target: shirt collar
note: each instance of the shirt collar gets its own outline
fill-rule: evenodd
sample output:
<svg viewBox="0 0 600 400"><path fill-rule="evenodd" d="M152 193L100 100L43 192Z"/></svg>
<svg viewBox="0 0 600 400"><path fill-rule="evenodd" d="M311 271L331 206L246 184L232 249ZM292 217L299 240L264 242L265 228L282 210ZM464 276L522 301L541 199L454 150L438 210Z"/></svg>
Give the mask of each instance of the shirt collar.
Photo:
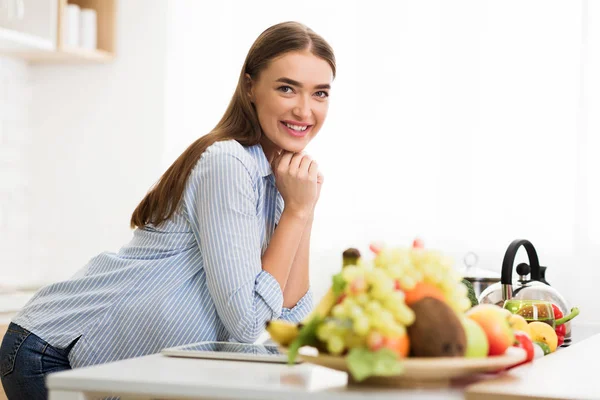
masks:
<svg viewBox="0 0 600 400"><path fill-rule="evenodd" d="M266 177L272 174L271 166L260 144L248 147L248 151L255 161L257 165L258 170L262 177Z"/></svg>

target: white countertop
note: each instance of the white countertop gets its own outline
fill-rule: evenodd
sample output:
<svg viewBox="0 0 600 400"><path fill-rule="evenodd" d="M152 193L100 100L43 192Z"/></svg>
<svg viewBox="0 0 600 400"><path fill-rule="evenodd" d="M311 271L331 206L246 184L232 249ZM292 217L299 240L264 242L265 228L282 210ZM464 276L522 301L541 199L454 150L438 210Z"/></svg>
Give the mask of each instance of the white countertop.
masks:
<svg viewBox="0 0 600 400"><path fill-rule="evenodd" d="M282 364L213 360L168 357L158 354L92 367L56 373L48 376L47 385L52 395L50 400L75 399L84 399L83 393L108 395L133 396L144 399L163 397L186 399L291 399L331 400L346 399L395 399L464 399L463 389L459 387L433 390L428 390L371 388L353 385L347 386L347 374L305 363L293 366ZM81 397L68 396L77 392Z"/></svg>
<svg viewBox="0 0 600 400"><path fill-rule="evenodd" d="M548 400L578 399L583 400L591 400L600 398L600 384L597 371L597 361L600 356L600 334L596 334L574 345L551 354L536 361L508 371L504 374L500 374L496 379L474 383L468 387L466 394L466 400L521 400L525 399Z"/></svg>
<svg viewBox="0 0 600 400"><path fill-rule="evenodd" d="M455 383L453 387L441 389L411 389L379 388L348 384L347 374L305 363L293 366L282 364L177 358L157 354L101 365L50 374L46 382L50 392L50 400L83 400L94 399L100 395L120 395L122 400L132 397L139 399L169 398L174 399L295 399L327 400L350 399L355 400L390 399L457 399L474 398L464 390L474 380ZM573 345L558 352L573 354L579 342L597 333L597 326L592 326L586 331L579 329ZM538 364L546 364L556 357L552 355ZM536 365L517 368L535 369Z"/></svg>
<svg viewBox="0 0 600 400"><path fill-rule="evenodd" d="M364 399L458 399L473 398L478 394L486 398L502 388L504 381L498 378L498 385L481 383L474 386L481 392L466 393L465 389L472 382L464 381L450 388L422 390L367 387L363 385L347 385L347 374L309 364L290 366L281 364L174 358L157 354L148 356L53 374L48 377L47 385L50 390L50 400L82 400L95 399L98 395L118 395L124 400L131 396L140 399L168 398L173 399L309 399L313 400ZM0 294L0 324L5 323L34 295L34 291L15 291ZM580 342L600 333L600 324L580 324L574 320L572 348ZM532 369L546 367L545 375L554 368L546 365L557 358L553 355L542 363L521 368ZM556 356L564 357L576 353L562 350ZM509 386L515 385L515 371L505 379L513 379ZM530 390L523 383L523 390ZM269 336L264 334L262 340ZM507 399L510 394L504 393Z"/></svg>

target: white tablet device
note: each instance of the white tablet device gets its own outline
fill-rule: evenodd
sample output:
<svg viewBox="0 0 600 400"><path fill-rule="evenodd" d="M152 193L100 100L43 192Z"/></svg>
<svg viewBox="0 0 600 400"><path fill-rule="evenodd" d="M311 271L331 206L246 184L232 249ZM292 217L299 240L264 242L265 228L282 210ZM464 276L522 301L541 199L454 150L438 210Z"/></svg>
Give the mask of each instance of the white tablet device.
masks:
<svg viewBox="0 0 600 400"><path fill-rule="evenodd" d="M266 344L249 344L229 342L223 342L207 341L163 349L160 353L167 356L198 358L246 361L254 361L278 363L288 363L288 356L278 350L277 346Z"/></svg>

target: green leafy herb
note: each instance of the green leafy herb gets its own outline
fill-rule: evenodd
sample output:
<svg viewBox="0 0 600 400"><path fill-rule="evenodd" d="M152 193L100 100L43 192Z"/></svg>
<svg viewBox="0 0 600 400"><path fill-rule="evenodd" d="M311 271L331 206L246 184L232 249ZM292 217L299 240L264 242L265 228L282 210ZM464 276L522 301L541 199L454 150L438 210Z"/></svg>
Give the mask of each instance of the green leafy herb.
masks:
<svg viewBox="0 0 600 400"><path fill-rule="evenodd" d="M371 376L389 376L401 374L404 368L397 355L391 349L380 349L374 352L363 347L351 349L346 358L346 362L354 380L359 382Z"/></svg>
<svg viewBox="0 0 600 400"><path fill-rule="evenodd" d="M359 382L371 376L389 376L401 374L403 370L403 366L398 357L391 349L381 349L375 352L370 351L366 348L354 348L349 353L346 360L350 372L355 380Z"/></svg>
<svg viewBox="0 0 600 400"><path fill-rule="evenodd" d="M296 338L290 345L288 351L288 364L293 364L297 356L299 349L304 346L316 346L318 341L317 337L316 332L318 325L322 322L322 318L317 315L306 324L301 327Z"/></svg>

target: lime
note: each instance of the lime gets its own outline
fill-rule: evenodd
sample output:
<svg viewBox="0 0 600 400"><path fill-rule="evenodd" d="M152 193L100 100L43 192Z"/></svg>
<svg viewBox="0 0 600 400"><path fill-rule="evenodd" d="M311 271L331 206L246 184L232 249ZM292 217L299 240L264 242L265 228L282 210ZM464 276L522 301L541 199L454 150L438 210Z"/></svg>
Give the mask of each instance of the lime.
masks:
<svg viewBox="0 0 600 400"><path fill-rule="evenodd" d="M538 341L536 341L533 343L537 345L543 350L545 356L550 353L551 353L551 350L548 344Z"/></svg>

